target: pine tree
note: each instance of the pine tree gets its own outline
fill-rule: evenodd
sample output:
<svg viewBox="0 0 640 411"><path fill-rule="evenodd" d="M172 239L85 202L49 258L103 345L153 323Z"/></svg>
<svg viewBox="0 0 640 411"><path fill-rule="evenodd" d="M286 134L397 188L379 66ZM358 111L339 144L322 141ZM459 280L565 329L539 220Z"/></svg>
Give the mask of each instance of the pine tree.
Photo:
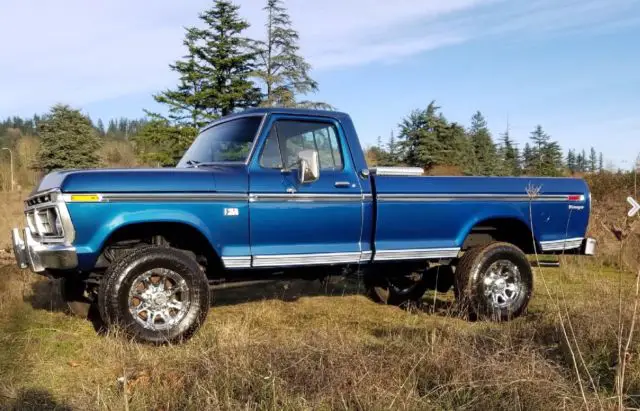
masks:
<svg viewBox="0 0 640 411"><path fill-rule="evenodd" d="M566 160L567 167L572 174L575 174L577 170L577 160L576 155L574 150L570 149L568 152Z"/></svg>
<svg viewBox="0 0 640 411"><path fill-rule="evenodd" d="M439 162L441 154L442 148L435 131L435 127L438 120L437 111L439 107L435 105L433 100L425 110L415 110L399 124L400 132L399 138L402 149L405 154L403 160L407 165L427 168L431 168Z"/></svg>
<svg viewBox="0 0 640 411"><path fill-rule="evenodd" d="M604 170L604 159L603 154L601 151L599 154L599 159L598 170L601 174Z"/></svg>
<svg viewBox="0 0 640 411"><path fill-rule="evenodd" d="M265 93L262 105L269 106L295 107L300 106L318 108L331 108L326 104L307 101L297 101L297 96L312 93L318 91L318 84L310 76L311 67L299 53L299 33L294 29L289 15L281 0L267 0L267 4L264 8L267 14L266 32L266 41L257 41L253 43L258 56L258 63L254 74L264 85Z"/></svg>
<svg viewBox="0 0 640 411"><path fill-rule="evenodd" d="M465 129L462 125L454 122L449 125L450 132L453 136L454 148L454 158L452 164L458 166L462 172L469 175L473 175L475 170L477 170L477 164L474 146Z"/></svg>
<svg viewBox="0 0 640 411"><path fill-rule="evenodd" d="M546 144L543 150L543 160L544 158L543 169L541 175L548 176L560 176L563 168L563 159L562 150L559 144L555 141L551 141L547 144Z"/></svg>
<svg viewBox="0 0 640 411"><path fill-rule="evenodd" d="M485 119L480 111L477 111L472 118L469 133L472 142L477 163L477 167L473 174L478 175L492 175L496 174L496 165L497 155L496 148L494 144Z"/></svg>
<svg viewBox="0 0 640 411"><path fill-rule="evenodd" d="M503 175L516 176L520 174L520 162L518 150L511 139L509 129L507 128L501 137L500 156L502 161Z"/></svg>
<svg viewBox="0 0 640 411"><path fill-rule="evenodd" d="M562 164L563 157L561 149L558 143L551 140L550 136L546 134L539 124L532 133L531 131L530 139L534 145L531 149L531 158L530 171L536 175L545 176L554 176L559 175L563 165Z"/></svg>
<svg viewBox="0 0 640 411"><path fill-rule="evenodd" d="M529 174L533 174L534 162L534 153L529 143L526 143L523 151L522 158L522 166L524 173Z"/></svg>
<svg viewBox="0 0 640 411"><path fill-rule="evenodd" d="M171 125L167 119L155 119L144 124L132 138L137 156L144 162L152 165L169 166L175 165L184 152L189 148L195 138L197 133L197 129L186 126Z"/></svg>
<svg viewBox="0 0 640 411"><path fill-rule="evenodd" d="M194 27L187 28L184 43L187 49L187 55L170 66L172 70L178 73L180 78L177 88L154 95L156 101L169 106L169 119L178 124L199 128L220 117L244 108L257 105L260 100L260 91L250 79L255 67L255 53L249 49L249 41L241 35L250 25L238 16L239 7L228 0L216 0L212 8L201 13L199 17L206 26L202 29Z"/></svg>
<svg viewBox="0 0 640 411"><path fill-rule="evenodd" d="M598 159L596 151L592 146L590 150L589 161L589 171L594 174L597 170L598 163Z"/></svg>
<svg viewBox="0 0 640 411"><path fill-rule="evenodd" d="M41 138L41 146L38 155L38 167L47 172L60 169L81 168L92 168L100 165L100 158L98 154L100 143L96 131L88 117L84 115L78 110L73 109L66 105L54 105L45 120L40 123L39 134Z"/></svg>
<svg viewBox="0 0 640 411"><path fill-rule="evenodd" d="M104 137L106 134L104 124L102 120L103 119L99 119L97 123L97 124L96 128L99 135L99 136Z"/></svg>
<svg viewBox="0 0 640 411"><path fill-rule="evenodd" d="M391 131L389 140L387 144L387 150L389 157L390 165L396 165L400 164L401 153L394 135L394 131Z"/></svg>

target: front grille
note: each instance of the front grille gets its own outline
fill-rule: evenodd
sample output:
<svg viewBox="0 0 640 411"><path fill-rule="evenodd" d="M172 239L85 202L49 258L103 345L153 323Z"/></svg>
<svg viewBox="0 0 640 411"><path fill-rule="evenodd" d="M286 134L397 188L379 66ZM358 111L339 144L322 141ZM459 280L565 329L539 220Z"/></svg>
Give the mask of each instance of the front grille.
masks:
<svg viewBox="0 0 640 411"><path fill-rule="evenodd" d="M42 194L44 195L39 195L32 197L25 201L26 206L29 207L35 206L40 204L44 204L48 203L52 201L52 197L51 194Z"/></svg>
<svg viewBox="0 0 640 411"><path fill-rule="evenodd" d="M30 229L35 236L49 238L56 238L63 237L64 234L56 222L59 218L57 208L53 205L49 206L45 206L28 210L26 213L27 222Z"/></svg>

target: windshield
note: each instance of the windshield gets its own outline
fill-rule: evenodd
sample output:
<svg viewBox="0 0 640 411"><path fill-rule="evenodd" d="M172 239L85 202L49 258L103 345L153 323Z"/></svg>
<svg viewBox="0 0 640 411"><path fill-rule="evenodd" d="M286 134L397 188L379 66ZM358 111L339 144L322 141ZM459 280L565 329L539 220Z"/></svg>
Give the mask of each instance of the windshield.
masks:
<svg viewBox="0 0 640 411"><path fill-rule="evenodd" d="M177 167L186 167L195 166L201 163L234 162L245 162L250 152L259 127L262 120L262 116L247 116L215 125L207 129L198 136L179 162Z"/></svg>

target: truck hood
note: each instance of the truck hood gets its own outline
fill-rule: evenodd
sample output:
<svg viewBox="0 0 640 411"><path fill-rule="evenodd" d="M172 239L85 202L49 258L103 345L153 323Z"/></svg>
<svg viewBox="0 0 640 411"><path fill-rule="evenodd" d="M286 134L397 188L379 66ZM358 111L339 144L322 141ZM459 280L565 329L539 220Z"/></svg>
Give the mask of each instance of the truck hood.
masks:
<svg viewBox="0 0 640 411"><path fill-rule="evenodd" d="M103 169L81 170L65 170L52 172L45 176L34 190L33 194L47 190L58 189L62 192L71 193L123 193L160 192L164 193L177 192L247 192L248 184L247 168L243 165L216 165L199 168L166 168L144 169Z"/></svg>

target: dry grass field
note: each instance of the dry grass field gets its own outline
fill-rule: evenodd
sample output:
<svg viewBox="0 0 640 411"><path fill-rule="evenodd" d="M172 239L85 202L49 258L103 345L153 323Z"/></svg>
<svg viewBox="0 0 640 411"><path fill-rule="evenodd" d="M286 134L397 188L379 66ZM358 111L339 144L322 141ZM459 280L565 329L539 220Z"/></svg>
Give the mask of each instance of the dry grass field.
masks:
<svg viewBox="0 0 640 411"><path fill-rule="evenodd" d="M354 279L333 278L325 282L280 281L265 285L214 291L214 302L205 325L192 340L182 345L154 347L132 343L115 333L108 335L95 331L98 325L66 314L56 283L16 269L5 252L0 268L0 409L113 410L192 410L407 409L539 410L560 409L612 409L640 407L640 351L635 312L638 301L636 277L626 264L616 266L618 246L613 242L606 258L590 259L563 258L563 268L535 268L535 295L526 316L507 323L472 322L458 316L451 294L427 293L421 306L409 311L372 302L362 294L362 286ZM1 233L23 218L20 197L16 195L4 202L0 222ZM608 235L606 228L611 222L591 223L600 236ZM632 261L639 251L626 250L626 260Z"/></svg>

